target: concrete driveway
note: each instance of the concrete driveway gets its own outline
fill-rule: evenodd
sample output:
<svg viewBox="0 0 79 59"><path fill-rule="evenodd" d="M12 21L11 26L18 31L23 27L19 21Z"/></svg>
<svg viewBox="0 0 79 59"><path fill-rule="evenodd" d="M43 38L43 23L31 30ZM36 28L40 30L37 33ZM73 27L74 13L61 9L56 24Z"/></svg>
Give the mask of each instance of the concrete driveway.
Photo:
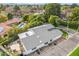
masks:
<svg viewBox="0 0 79 59"><path fill-rule="evenodd" d="M30 54L30 56L65 56L75 48L78 43L79 45L79 33L77 33L77 34L67 40L65 40L56 45L57 46L53 45L53 44L47 47L42 48L41 52L40 50L40 55L35 52L35 53Z"/></svg>

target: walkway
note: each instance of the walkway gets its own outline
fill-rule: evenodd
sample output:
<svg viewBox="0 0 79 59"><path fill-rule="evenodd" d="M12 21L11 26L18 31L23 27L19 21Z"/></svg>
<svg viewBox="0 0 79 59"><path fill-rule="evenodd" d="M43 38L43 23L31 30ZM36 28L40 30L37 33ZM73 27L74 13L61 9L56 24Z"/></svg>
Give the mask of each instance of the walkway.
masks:
<svg viewBox="0 0 79 59"><path fill-rule="evenodd" d="M46 47L45 47L40 51L40 55L35 52L35 53L30 54L30 56L65 56L76 47L77 44L79 44L79 33L78 33L71 38L67 40L65 40L61 42L55 46L53 45Z"/></svg>

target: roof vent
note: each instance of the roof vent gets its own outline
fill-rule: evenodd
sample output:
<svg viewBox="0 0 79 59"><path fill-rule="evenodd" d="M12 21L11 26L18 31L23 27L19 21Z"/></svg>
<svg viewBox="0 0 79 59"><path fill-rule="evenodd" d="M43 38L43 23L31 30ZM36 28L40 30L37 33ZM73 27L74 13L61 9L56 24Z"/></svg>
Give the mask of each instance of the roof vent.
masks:
<svg viewBox="0 0 79 59"><path fill-rule="evenodd" d="M25 35L25 33L23 33L18 35L20 39L22 39L28 36Z"/></svg>
<svg viewBox="0 0 79 59"><path fill-rule="evenodd" d="M42 43L42 41L39 42Z"/></svg>
<svg viewBox="0 0 79 59"><path fill-rule="evenodd" d="M48 31L51 31L56 28L49 28Z"/></svg>
<svg viewBox="0 0 79 59"><path fill-rule="evenodd" d="M37 36L38 39L40 36Z"/></svg>
<svg viewBox="0 0 79 59"><path fill-rule="evenodd" d="M26 32L28 36L34 35L34 31L30 30L31 31Z"/></svg>

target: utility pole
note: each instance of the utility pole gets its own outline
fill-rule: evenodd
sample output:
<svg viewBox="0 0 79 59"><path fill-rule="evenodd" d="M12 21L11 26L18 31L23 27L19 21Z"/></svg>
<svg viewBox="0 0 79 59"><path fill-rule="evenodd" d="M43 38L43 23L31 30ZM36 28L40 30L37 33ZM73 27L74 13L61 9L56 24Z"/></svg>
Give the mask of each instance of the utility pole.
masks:
<svg viewBox="0 0 79 59"><path fill-rule="evenodd" d="M67 19L67 31L68 33L69 23L69 19ZM67 38L68 40L68 35Z"/></svg>

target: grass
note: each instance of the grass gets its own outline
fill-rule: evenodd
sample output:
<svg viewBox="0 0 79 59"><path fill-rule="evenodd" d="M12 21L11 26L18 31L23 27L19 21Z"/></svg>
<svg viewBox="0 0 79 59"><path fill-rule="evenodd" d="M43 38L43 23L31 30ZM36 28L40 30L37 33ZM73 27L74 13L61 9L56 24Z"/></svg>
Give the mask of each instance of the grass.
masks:
<svg viewBox="0 0 79 59"><path fill-rule="evenodd" d="M67 55L70 56L79 56L79 44L77 47L72 50L74 51L72 51Z"/></svg>

